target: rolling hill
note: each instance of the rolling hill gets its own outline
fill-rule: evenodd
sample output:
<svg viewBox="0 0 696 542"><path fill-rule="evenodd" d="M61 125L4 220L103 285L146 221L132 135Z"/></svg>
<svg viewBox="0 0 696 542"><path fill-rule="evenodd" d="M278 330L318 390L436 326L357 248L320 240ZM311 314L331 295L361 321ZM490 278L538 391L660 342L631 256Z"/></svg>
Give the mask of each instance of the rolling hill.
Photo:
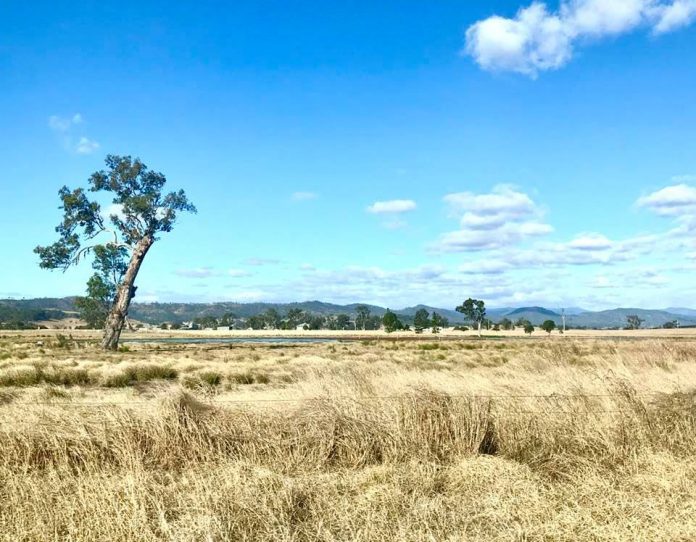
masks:
<svg viewBox="0 0 696 542"><path fill-rule="evenodd" d="M190 321L198 317L210 316L219 317L230 312L241 318L247 318L273 308L282 315L291 309L298 309L315 314L330 315L343 313L354 317L359 303L343 305L314 301L294 303L235 303L229 302L207 303L134 303L131 307L130 314L133 319L152 324ZM660 327L669 322L677 321L683 326L696 326L696 310L684 308L657 310L630 308L620 308L598 311L585 311L575 308L565 310L567 326L598 329L621 328L625 326L627 317L635 314L645 321L643 327ZM71 317L75 317L74 297L67 298L11 299L0 300L0 322L25 321L38 321ZM514 308L510 307L487 309L487 317L496 322L506 317L514 322L520 319L528 320L537 326L549 318L560 326L562 319L559 309L553 310L537 306ZM401 309L392 309L403 321L410 323L418 309L425 309L430 313L437 312L454 324L465 323L463 315L452 309L446 309L423 305L418 305ZM382 316L388 309L375 305L367 305L373 315Z"/></svg>

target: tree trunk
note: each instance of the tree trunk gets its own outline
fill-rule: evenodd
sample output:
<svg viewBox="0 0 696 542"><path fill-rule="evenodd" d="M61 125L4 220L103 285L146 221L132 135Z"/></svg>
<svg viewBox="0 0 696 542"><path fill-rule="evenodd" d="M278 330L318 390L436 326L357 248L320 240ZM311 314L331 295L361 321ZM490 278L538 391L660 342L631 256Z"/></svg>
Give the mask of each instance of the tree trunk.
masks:
<svg viewBox="0 0 696 542"><path fill-rule="evenodd" d="M118 287L114 301L105 323L103 340L100 346L105 350L116 350L118 346L120 335L124 326L130 303L135 293L134 283L142 263L147 253L154 241L149 235L142 238L133 251L128 267L121 282Z"/></svg>
<svg viewBox="0 0 696 542"><path fill-rule="evenodd" d="M478 337L481 337L482 323L482 322L480 319L478 322Z"/></svg>

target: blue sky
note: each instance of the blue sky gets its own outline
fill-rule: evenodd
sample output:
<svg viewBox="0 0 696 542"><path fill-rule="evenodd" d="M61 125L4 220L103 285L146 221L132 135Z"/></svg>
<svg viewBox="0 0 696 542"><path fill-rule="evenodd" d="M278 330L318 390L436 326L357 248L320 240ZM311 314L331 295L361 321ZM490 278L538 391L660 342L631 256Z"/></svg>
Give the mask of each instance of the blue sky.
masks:
<svg viewBox="0 0 696 542"><path fill-rule="evenodd" d="M137 155L151 168L165 173L172 188L185 188L200 214L181 218L175 230L155 245L140 273L137 301L297 301L372 302L397 308L418 303L452 307L468 296L484 298L490 306L538 304L598 308L621 306L658 307L696 305L696 154L693 149L696 132L696 0L577 0L542 4L516 1L442 2L70 2L4 2L0 10L0 161L0 227L4 258L0 270L0 297L64 296L82 293L90 265L62 273L39 270L33 246L52 242L59 217L57 189L84 185L108 153Z"/></svg>

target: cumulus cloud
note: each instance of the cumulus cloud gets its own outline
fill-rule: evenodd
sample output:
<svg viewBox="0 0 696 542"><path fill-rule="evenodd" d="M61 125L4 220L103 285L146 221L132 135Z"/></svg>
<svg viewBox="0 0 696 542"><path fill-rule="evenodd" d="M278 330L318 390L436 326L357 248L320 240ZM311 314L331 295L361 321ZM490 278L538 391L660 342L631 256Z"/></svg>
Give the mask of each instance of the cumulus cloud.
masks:
<svg viewBox="0 0 696 542"><path fill-rule="evenodd" d="M682 217L688 215L694 215L696 212L696 188L683 183L669 186L638 199L637 204L640 207L646 208L661 216Z"/></svg>
<svg viewBox="0 0 696 542"><path fill-rule="evenodd" d="M405 199L396 199L392 200L375 202L367 208L367 212L374 214L397 214L412 211L416 209L416 204L413 200Z"/></svg>
<svg viewBox="0 0 696 542"><path fill-rule="evenodd" d="M468 291L485 298L489 303L499 299L507 299L526 290L512 285L503 276L491 283L484 283L439 265L424 265L419 267L389 270L378 267L350 266L340 269L316 269L304 271L300 280L290 283L294 297L312 299L319 298L339 303L346 302L354 303L358 300L394 308L420 302L435 304L447 307L452 305L451 292L456 291ZM287 293L287 284L283 288Z"/></svg>
<svg viewBox="0 0 696 542"><path fill-rule="evenodd" d="M571 61L577 43L626 33L641 27L649 27L654 34L662 34L689 25L696 17L696 0L563 0L558 10L553 13L543 2L534 2L529 6L521 8L513 18L495 15L475 23L467 29L465 52L473 58L481 68L491 71L513 71L534 77L541 71L557 69Z"/></svg>
<svg viewBox="0 0 696 542"><path fill-rule="evenodd" d="M604 251L613 248L614 243L605 236L601 234L593 233L588 234L582 234L571 241L566 245L570 249L574 249L584 251Z"/></svg>
<svg viewBox="0 0 696 542"><path fill-rule="evenodd" d="M541 208L527 195L508 185L497 185L490 193L484 194L465 192L449 194L444 199L451 209L451 214L459 219L461 229L445 233L435 245L436 249L445 252L494 249L515 244L527 238L545 235L554 231L552 227L542 221L543 213Z"/></svg>

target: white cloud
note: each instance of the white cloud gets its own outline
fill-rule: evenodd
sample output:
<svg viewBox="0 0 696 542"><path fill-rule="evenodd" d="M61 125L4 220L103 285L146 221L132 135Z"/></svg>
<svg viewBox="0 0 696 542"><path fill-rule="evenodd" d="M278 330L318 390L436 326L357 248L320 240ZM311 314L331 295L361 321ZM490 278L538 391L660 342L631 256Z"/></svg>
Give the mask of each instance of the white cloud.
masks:
<svg viewBox="0 0 696 542"><path fill-rule="evenodd" d="M514 19L494 16L474 24L466 32L466 53L472 56L483 69L494 71L512 71L534 76L538 71L558 68L568 62L572 55L572 40L560 18L555 15L549 14L544 4L535 3L519 11Z"/></svg>
<svg viewBox="0 0 696 542"><path fill-rule="evenodd" d="M416 209L416 204L413 200L401 199L394 199L396 200L378 201L374 203L367 208L367 212L374 214L397 214L412 211Z"/></svg>
<svg viewBox="0 0 696 542"><path fill-rule="evenodd" d="M177 276L188 278L208 278L217 275L217 272L213 268L209 267L198 267L200 268L186 269L179 269L174 272Z"/></svg>
<svg viewBox="0 0 696 542"><path fill-rule="evenodd" d="M616 288L615 284L611 280L611 279L606 276L602 275L598 275L590 285L591 288Z"/></svg>
<svg viewBox="0 0 696 542"><path fill-rule="evenodd" d="M111 216L115 216L121 220L126 220L126 215L124 214L123 205L113 203L102 209L101 214L102 218L108 221Z"/></svg>
<svg viewBox="0 0 696 542"><path fill-rule="evenodd" d="M48 120L48 124L50 128L54 131L59 132L66 132L70 130L73 126L83 123L83 118L80 113L76 113L69 117L63 117L56 115L51 115Z"/></svg>
<svg viewBox="0 0 696 542"><path fill-rule="evenodd" d="M63 117L56 115L49 116L48 125L51 130L57 134L62 142L64 148L70 152L84 155L91 154L100 147L99 143L83 135L76 138L74 134L75 127L82 124L84 120L80 113L76 113L69 117Z"/></svg>
<svg viewBox="0 0 696 542"><path fill-rule="evenodd" d="M584 251L603 251L611 249L615 244L602 234L593 233L588 234L582 234L571 241L567 245L568 248Z"/></svg>
<svg viewBox="0 0 696 542"><path fill-rule="evenodd" d="M203 267L184 269L180 269L173 272L178 276L188 278L206 278L227 276L235 278L239 278L248 277L252 275L249 271L241 269L232 268L224 272L209 266L205 266Z"/></svg>
<svg viewBox="0 0 696 542"><path fill-rule="evenodd" d="M662 34L690 24L696 17L696 0L563 0L557 12L550 12L545 3L535 1L531 5L521 8L512 19L496 15L475 23L467 29L465 52L474 58L481 68L491 71L511 71L535 77L539 71L559 69L572 59L576 42L594 40L629 32L641 27L651 27L653 34Z"/></svg>
<svg viewBox="0 0 696 542"><path fill-rule="evenodd" d="M100 146L98 142L91 140L85 137L80 137L80 138L74 150L79 154L90 154L99 148Z"/></svg>
<svg viewBox="0 0 696 542"><path fill-rule="evenodd" d="M658 16L658 21L654 28L656 34L666 33L691 24L696 17L696 1L692 0L676 0L671 4L655 8Z"/></svg>
<svg viewBox="0 0 696 542"><path fill-rule="evenodd" d="M255 266L276 265L280 263L280 260L272 258L254 257L244 259L243 263L246 265Z"/></svg>
<svg viewBox="0 0 696 542"><path fill-rule="evenodd" d="M696 188L683 183L666 187L641 198L637 201L637 205L651 210L661 216L671 216L678 217L686 215L693 215L696 211Z"/></svg>
<svg viewBox="0 0 696 542"><path fill-rule="evenodd" d="M490 259L486 258L478 261L467 262L459 267L459 271L466 274L481 275L500 275L514 268L513 264L504 260Z"/></svg>
<svg viewBox="0 0 696 542"><path fill-rule="evenodd" d="M542 221L543 212L529 196L508 185L498 185L488 194L476 194L469 192L456 193L445 196L444 201L449 204L452 215L459 218L460 230L445 233L433 248L445 252L494 249L515 244L531 237L543 236L553 231L552 227Z"/></svg>
<svg viewBox="0 0 696 542"><path fill-rule="evenodd" d="M314 200L318 198L318 194L312 192L300 191L298 192L294 192L291 196L291 200L297 202Z"/></svg>
<svg viewBox="0 0 696 542"><path fill-rule="evenodd" d="M252 276L250 272L246 270L233 268L228 270L227 273L228 276L236 278L240 278Z"/></svg>

